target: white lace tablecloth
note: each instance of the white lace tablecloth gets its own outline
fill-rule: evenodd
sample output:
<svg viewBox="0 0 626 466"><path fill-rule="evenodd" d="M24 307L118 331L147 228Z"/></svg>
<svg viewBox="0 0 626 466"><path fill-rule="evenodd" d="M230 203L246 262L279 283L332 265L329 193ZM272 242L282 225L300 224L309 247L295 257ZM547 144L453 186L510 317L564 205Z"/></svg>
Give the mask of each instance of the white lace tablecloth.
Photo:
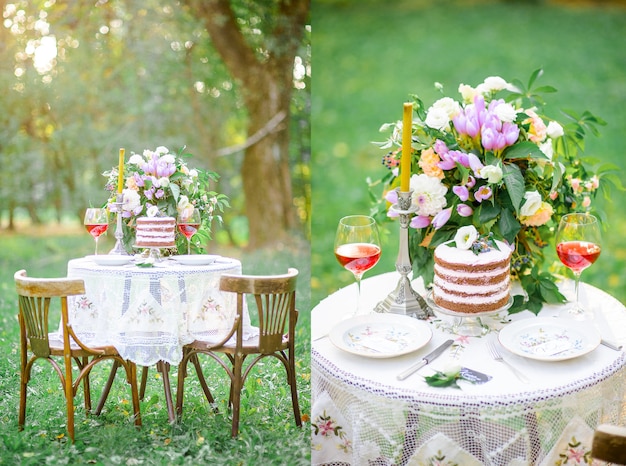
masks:
<svg viewBox="0 0 626 466"><path fill-rule="evenodd" d="M452 317L438 315L428 321L434 335L427 345L413 353L386 359L370 358L346 352L336 347L325 335L355 307L356 288L352 285L338 291L321 302L312 312L312 464L387 465L496 465L501 466L591 464L590 449L593 430L599 423L626 424L626 355L602 345L586 355L563 361L540 361L515 355L500 347L505 358L532 379L529 384L521 383L506 366L491 359L485 342L494 335L479 337L458 336L451 332ZM604 338L626 345L626 308L611 296L591 286L581 284L581 298L597 314L593 323ZM452 365L463 366L493 376L489 382L479 385L460 382L461 388L434 388L425 384L424 377ZM362 284L362 306L372 308L395 288L398 278L396 272L365 279ZM404 381L396 380L397 375L450 337L455 342L442 356ZM504 313L483 319L494 333L512 320L535 318L529 311L508 317ZM545 306L539 316L551 316L558 313L560 306ZM417 291L424 292L420 279L412 283ZM565 294L570 294L570 282L561 285Z"/></svg>
<svg viewBox="0 0 626 466"><path fill-rule="evenodd" d="M86 295L71 298L69 302L69 318L74 328L89 345L107 344L115 346L123 357L143 366L149 366L161 361L176 365L182 359L182 346L197 338L218 341L230 330L236 313L236 294L219 292L220 276L225 273L242 274L242 267L238 260L222 257L210 265L198 266L182 265L168 258L152 267L139 267L133 264L121 266L100 266L88 257L68 261L68 277L84 279ZM246 312L244 322L244 340L258 334L258 328L250 326L250 319Z"/></svg>

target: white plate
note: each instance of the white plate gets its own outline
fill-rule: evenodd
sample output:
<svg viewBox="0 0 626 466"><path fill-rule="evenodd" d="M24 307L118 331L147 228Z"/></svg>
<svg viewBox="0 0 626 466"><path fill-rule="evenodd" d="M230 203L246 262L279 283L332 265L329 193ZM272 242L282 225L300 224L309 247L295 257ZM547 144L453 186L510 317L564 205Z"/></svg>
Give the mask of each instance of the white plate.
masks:
<svg viewBox="0 0 626 466"><path fill-rule="evenodd" d="M415 351L426 345L432 337L432 331L426 322L408 316L393 314L371 314L369 315L355 316L340 323L333 328L329 334L329 340L339 348L350 353L373 358L390 358Z"/></svg>
<svg viewBox="0 0 626 466"><path fill-rule="evenodd" d="M601 337L593 325L584 322L561 318L547 317L536 317L521 320L508 324L499 332L499 340L504 347L513 353L527 358L545 361L559 361L578 357L593 351L600 343Z"/></svg>
<svg viewBox="0 0 626 466"><path fill-rule="evenodd" d="M125 265L130 263L134 260L134 256L126 255L94 255L89 257L97 264L103 266L120 266Z"/></svg>
<svg viewBox="0 0 626 466"><path fill-rule="evenodd" d="M171 257L180 264L187 265L208 265L214 262L219 256L215 255L176 255Z"/></svg>

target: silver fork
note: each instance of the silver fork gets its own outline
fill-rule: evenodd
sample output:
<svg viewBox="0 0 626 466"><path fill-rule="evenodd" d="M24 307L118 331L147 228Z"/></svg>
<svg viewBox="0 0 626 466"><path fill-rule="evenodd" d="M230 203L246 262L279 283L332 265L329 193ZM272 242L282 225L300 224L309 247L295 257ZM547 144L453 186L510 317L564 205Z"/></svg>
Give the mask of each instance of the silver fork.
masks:
<svg viewBox="0 0 626 466"><path fill-rule="evenodd" d="M495 339L491 337L487 342L488 349L493 359L498 362L504 363L515 375L521 382L525 383L529 383L530 381L526 376L515 367L505 360L502 356L499 350L496 346Z"/></svg>

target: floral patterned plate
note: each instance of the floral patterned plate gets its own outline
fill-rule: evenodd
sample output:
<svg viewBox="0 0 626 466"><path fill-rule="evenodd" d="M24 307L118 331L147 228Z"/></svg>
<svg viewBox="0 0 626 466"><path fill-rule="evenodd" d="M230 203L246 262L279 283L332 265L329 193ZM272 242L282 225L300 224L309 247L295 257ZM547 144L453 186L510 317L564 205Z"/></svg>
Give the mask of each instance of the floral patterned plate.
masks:
<svg viewBox="0 0 626 466"><path fill-rule="evenodd" d="M202 255L177 255L171 256L174 260L183 265L207 265L211 264L216 261L219 256L215 255L208 255L204 254Z"/></svg>
<svg viewBox="0 0 626 466"><path fill-rule="evenodd" d="M538 317L520 320L509 324L502 329L499 334L500 343L508 350L515 354L532 359L544 361L559 361L578 357L593 351L600 343L601 337L593 325L584 322L551 317Z"/></svg>
<svg viewBox="0 0 626 466"><path fill-rule="evenodd" d="M98 265L103 266L122 266L131 263L134 259L134 257L129 255L110 255L105 254L101 255L97 255L87 256Z"/></svg>
<svg viewBox="0 0 626 466"><path fill-rule="evenodd" d="M415 351L426 345L432 337L432 331L426 322L408 316L392 314L371 314L369 315L355 316L340 323L333 328L329 334L329 338L338 348L351 353L372 358L390 358Z"/></svg>

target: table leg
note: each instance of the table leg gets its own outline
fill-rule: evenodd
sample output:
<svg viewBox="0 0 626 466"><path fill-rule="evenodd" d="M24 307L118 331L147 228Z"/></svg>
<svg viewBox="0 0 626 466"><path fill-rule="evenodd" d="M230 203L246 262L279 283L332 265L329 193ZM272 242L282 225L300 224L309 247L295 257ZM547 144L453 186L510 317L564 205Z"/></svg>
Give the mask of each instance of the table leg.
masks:
<svg viewBox="0 0 626 466"><path fill-rule="evenodd" d="M162 375L163 382L164 386L164 391L166 403L167 404L168 416L170 423L174 423L176 419L175 412L172 397L169 376L169 370L170 366L169 363L160 360L157 364L157 369Z"/></svg>

